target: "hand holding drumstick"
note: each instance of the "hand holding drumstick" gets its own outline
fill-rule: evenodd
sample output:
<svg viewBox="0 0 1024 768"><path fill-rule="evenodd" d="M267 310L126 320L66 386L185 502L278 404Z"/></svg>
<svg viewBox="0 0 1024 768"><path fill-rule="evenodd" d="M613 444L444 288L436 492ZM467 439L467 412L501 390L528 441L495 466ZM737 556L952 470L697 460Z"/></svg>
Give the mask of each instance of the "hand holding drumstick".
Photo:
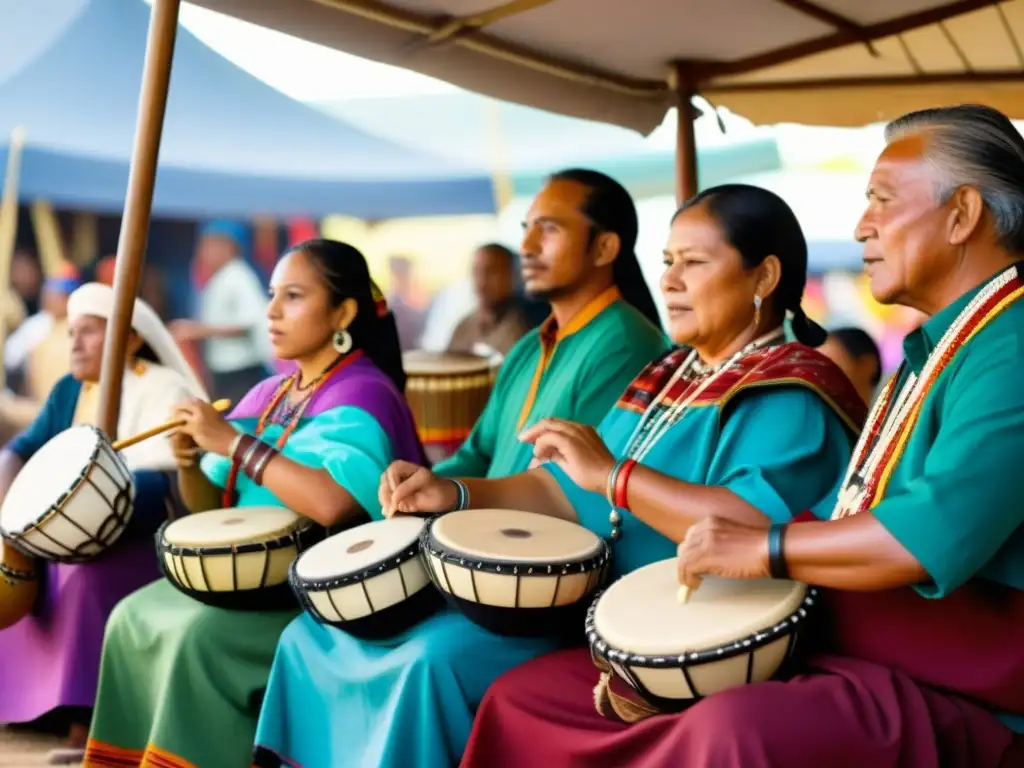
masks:
<svg viewBox="0 0 1024 768"><path fill-rule="evenodd" d="M196 448L206 452L226 456L230 454L232 444L239 434L226 420L218 407L224 400L212 405L198 399L191 399L175 407L172 413L173 420L178 423L172 439L176 454L180 453L179 447L184 447L184 442L180 439L179 435L189 439Z"/></svg>
<svg viewBox="0 0 1024 768"><path fill-rule="evenodd" d="M686 603L694 591L700 587L703 576L710 575L731 578L766 578L770 576L767 541L768 521L762 526L753 526L726 518L712 517L702 519L690 527L677 549L679 582L681 586L678 594L679 602Z"/></svg>
<svg viewBox="0 0 1024 768"><path fill-rule="evenodd" d="M120 451L166 432L182 427L186 423L182 420L171 420L132 436L121 440L116 441L111 445L115 451ZM230 400L220 400L212 403L211 408L218 412L226 411L231 405Z"/></svg>
<svg viewBox="0 0 1024 768"><path fill-rule="evenodd" d="M172 446L172 451L180 468L194 466L199 452L199 446L187 429L188 421L182 412L183 406L177 406L172 413L172 419L165 423L125 439L113 443L114 450L119 451L166 432L170 432L169 438ZM190 401L186 405L212 414L226 428L231 431L232 437L237 434L220 415L232 405L229 400L223 399L210 404L198 400ZM201 410L192 403L201 404Z"/></svg>

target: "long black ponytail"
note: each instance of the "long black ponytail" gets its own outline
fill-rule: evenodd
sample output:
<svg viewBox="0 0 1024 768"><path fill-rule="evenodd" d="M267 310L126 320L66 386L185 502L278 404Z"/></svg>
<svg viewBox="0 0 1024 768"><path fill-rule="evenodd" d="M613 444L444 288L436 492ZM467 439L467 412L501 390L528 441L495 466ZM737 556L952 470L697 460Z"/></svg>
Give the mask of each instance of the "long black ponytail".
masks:
<svg viewBox="0 0 1024 768"><path fill-rule="evenodd" d="M573 168L560 171L551 175L550 179L554 181L568 181L587 187L588 193L581 212L592 222L591 241L603 232L615 233L620 238L620 251L613 265L613 280L625 300L647 318L654 326L661 327L661 321L655 300L645 279L635 251L639 228L637 211L631 195L621 184L605 174L589 169Z"/></svg>
<svg viewBox="0 0 1024 768"><path fill-rule="evenodd" d="M346 243L328 239L312 239L300 243L289 249L288 253L303 252L319 272L328 291L331 304L336 307L347 299L353 299L357 305L357 315L347 329L352 338L353 348L362 350L393 382L403 394L406 380L396 324L393 315L384 308L383 299L371 277L365 257L358 249Z"/></svg>

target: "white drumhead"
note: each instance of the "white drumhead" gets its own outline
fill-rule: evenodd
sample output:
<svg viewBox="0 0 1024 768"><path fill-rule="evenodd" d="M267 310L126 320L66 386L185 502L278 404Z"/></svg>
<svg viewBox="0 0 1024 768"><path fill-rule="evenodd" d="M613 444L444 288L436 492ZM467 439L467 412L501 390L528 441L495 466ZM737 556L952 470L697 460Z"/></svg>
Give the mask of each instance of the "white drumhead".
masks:
<svg viewBox="0 0 1024 768"><path fill-rule="evenodd" d="M594 615L594 626L601 637L616 650L645 655L676 655L683 652L707 650L733 642L775 624L793 614L799 607L806 593L806 585L788 580L705 578L700 588L692 592L688 603L678 602L677 560L671 559L653 563L619 579L599 598Z"/></svg>
<svg viewBox="0 0 1024 768"><path fill-rule="evenodd" d="M5 497L0 512L0 525L7 531L19 533L38 520L64 494L70 491L88 466L102 437L92 426L80 425L63 431L44 444L20 470Z"/></svg>
<svg viewBox="0 0 1024 768"><path fill-rule="evenodd" d="M493 562L509 562L529 564L567 563L584 560L599 553L602 543L597 535L580 525L549 516L521 511L491 509L487 510L466 510L447 514L433 522L432 533L437 542L451 553Z"/></svg>
<svg viewBox="0 0 1024 768"><path fill-rule="evenodd" d="M403 354L403 367L408 375L412 376L421 375L461 375L488 372L493 364L489 359L473 355L431 352L420 350L414 350Z"/></svg>
<svg viewBox="0 0 1024 768"><path fill-rule="evenodd" d="M394 518L367 523L338 533L315 545L301 555L296 564L296 573L300 578L311 580L336 578L367 569L408 550L417 540L427 522L423 518L408 516L399 516Z"/></svg>
<svg viewBox="0 0 1024 768"><path fill-rule="evenodd" d="M285 535L295 529L302 518L286 508L268 507L241 507L217 510L188 515L169 524L164 532L164 539L168 544L187 547L210 547L268 541Z"/></svg>

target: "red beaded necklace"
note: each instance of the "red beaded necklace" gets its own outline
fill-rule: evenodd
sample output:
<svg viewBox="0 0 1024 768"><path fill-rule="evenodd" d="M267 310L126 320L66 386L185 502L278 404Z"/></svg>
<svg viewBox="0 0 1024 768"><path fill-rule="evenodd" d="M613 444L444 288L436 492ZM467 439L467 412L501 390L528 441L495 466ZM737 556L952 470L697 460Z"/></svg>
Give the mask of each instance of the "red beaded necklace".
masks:
<svg viewBox="0 0 1024 768"><path fill-rule="evenodd" d="M319 390L339 372L363 356L361 349L339 358L321 373L307 388L309 393L290 416L275 444L278 451L282 450L290 436L295 430L306 409ZM298 382L299 372L296 372L283 380L259 418L255 431L256 438L260 437L269 423L270 419L286 395ZM233 507L241 464L240 458L232 456L228 479L222 497L222 507Z"/></svg>
<svg viewBox="0 0 1024 768"><path fill-rule="evenodd" d="M1011 267L992 280L956 318L929 355L919 378L913 374L905 380L897 398L897 384L902 377L903 367L892 377L873 408L857 445L832 516L836 519L865 512L881 501L920 414L925 400L941 374L963 346L1005 308L1024 296L1024 284L1015 266Z"/></svg>

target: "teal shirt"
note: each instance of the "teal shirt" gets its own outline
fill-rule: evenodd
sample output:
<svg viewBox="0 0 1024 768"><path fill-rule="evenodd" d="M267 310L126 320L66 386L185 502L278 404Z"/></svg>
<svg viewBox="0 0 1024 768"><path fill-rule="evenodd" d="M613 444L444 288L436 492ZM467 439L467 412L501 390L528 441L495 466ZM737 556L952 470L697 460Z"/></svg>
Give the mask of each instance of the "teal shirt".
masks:
<svg viewBox="0 0 1024 768"><path fill-rule="evenodd" d="M823 398L805 386L779 384L749 389L728 402L725 411L717 404L690 407L645 457L642 464L684 482L728 488L777 523L787 521L807 510L826 518L831 514L852 450L853 433ZM620 539L613 544L613 578L628 573L647 564L676 556L676 543L625 510L620 510L623 519ZM543 465L556 478L583 525L604 536L610 532L609 504L603 495L580 489L556 464ZM617 405L600 424L599 431L612 454L623 458L629 440L642 415Z"/></svg>
<svg viewBox="0 0 1024 768"><path fill-rule="evenodd" d="M942 598L976 575L1018 589L1024 589L1024 495L1018 474L1024 454L1024 298L1009 306L962 347L940 375L923 402L921 412L881 501L871 510L879 521L921 564L932 580L915 588L925 597ZM930 352L980 287L936 314L904 340L907 368L919 374Z"/></svg>
<svg viewBox="0 0 1024 768"><path fill-rule="evenodd" d="M377 420L364 410L355 406L339 406L311 418L303 418L282 449L282 455L308 467L326 470L339 485L347 490L367 513L376 518L381 516L378 495L379 479L393 459L391 440ZM240 472L237 479L238 506L284 506L267 487L256 484ZM215 485L222 488L226 485L231 465L229 458L214 454L206 454L201 461L201 469ZM258 418L244 418L228 422L238 431L255 435ZM283 429L278 423L267 424L261 437L266 443L275 444Z"/></svg>
<svg viewBox="0 0 1024 768"><path fill-rule="evenodd" d="M670 345L664 333L624 300L611 301L591 318L574 319L557 338L525 421L521 428L520 419L524 405L528 401L535 375L545 351L542 329L534 329L516 344L505 359L486 407L466 441L455 454L435 467L436 473L451 477L502 477L526 470L532 459L532 447L517 440L520 430L548 416L596 426L637 374L649 363L667 351Z"/></svg>

